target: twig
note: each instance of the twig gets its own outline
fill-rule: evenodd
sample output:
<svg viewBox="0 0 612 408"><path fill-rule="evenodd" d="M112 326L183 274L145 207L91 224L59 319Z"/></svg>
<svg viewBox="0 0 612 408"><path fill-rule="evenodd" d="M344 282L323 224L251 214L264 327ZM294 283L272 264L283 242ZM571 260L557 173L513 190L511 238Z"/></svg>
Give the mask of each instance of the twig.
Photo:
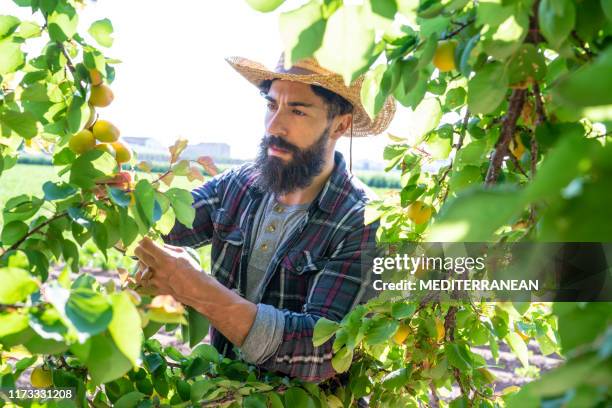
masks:
<svg viewBox="0 0 612 408"><path fill-rule="evenodd" d="M545 111L542 99L541 92L539 85L536 81L533 85L533 90L535 102L536 112L536 118L535 123L536 127L547 121L547 117Z"/></svg>
<svg viewBox="0 0 612 408"><path fill-rule="evenodd" d="M508 111L503 119L501 133L491 157L490 162L485 181L485 186L490 186L496 183L505 156L508 152L508 147L516 129L516 123L521 112L525 101L526 89L514 89L510 97Z"/></svg>
<svg viewBox="0 0 612 408"><path fill-rule="evenodd" d="M527 178L529 178L529 176L523 168L516 156L513 155L515 154L510 153L509 156L511 160L515 166L519 171L522 174Z"/></svg>
<svg viewBox="0 0 612 408"><path fill-rule="evenodd" d="M454 157L451 161L447 169L440 178L438 183L442 183L451 171L453 167L456 160L456 157L459 151L462 147L464 142L465 137L469 120L470 113L467 108L463 119L462 126L459 139L456 145L452 146L455 148L455 153ZM442 202L446 201L450 189L450 185L446 187Z"/></svg>
<svg viewBox="0 0 612 408"><path fill-rule="evenodd" d="M453 37L457 35L463 30L467 27L475 22L475 19L471 19L465 23L457 23L459 22L453 23L459 25L459 27L453 31L443 37L443 40L445 40Z"/></svg>
<svg viewBox="0 0 612 408"><path fill-rule="evenodd" d="M431 406L436 408L440 407L440 400L437 394L437 391L435 386L433 382L429 382L431 383L429 384L432 397L432 402Z"/></svg>
<svg viewBox="0 0 612 408"><path fill-rule="evenodd" d="M42 223L30 231L15 243L11 246L10 246L6 252L17 249L26 239L55 220L62 218L68 214L67 210L60 213Z"/></svg>

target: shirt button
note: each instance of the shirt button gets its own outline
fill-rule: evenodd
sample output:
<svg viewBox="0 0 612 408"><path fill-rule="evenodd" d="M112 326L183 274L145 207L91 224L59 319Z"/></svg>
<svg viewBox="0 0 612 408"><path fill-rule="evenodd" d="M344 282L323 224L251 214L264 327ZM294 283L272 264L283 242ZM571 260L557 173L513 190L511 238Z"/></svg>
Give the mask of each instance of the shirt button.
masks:
<svg viewBox="0 0 612 408"><path fill-rule="evenodd" d="M260 250L266 251L268 249L268 245L266 244L262 244L260 248L262 249Z"/></svg>
<svg viewBox="0 0 612 408"><path fill-rule="evenodd" d="M274 224L270 224L269 226L268 224L267 231L270 232L275 232L276 228Z"/></svg>
<svg viewBox="0 0 612 408"><path fill-rule="evenodd" d="M278 205L276 205L275 210L278 213L283 213L284 211L284 207L282 207Z"/></svg>

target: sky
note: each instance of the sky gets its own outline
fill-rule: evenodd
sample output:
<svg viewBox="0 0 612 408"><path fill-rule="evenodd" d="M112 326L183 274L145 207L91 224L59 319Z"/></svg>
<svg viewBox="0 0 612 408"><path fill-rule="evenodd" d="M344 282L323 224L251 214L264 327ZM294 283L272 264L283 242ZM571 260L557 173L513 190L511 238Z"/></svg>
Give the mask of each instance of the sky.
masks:
<svg viewBox="0 0 612 408"><path fill-rule="evenodd" d="M290 0L273 13L260 13L253 10L242 0L203 1L199 0L175 0L171 2L158 0L102 0L90 3L80 14L79 33L85 33L92 21L109 17L114 27L114 45L109 49L103 49L107 56L122 60L116 67L116 79L112 85L116 100L109 106L99 110L100 118L109 120L120 128L122 136L141 137L152 137L169 146L179 137L188 139L191 144L203 142L224 142L230 144L233 157L247 159L254 157L259 142L264 133L265 106L258 90L245 80L225 62L224 57L236 55L259 61L270 67L274 67L282 49L281 39L278 27L278 13L293 8L304 2ZM364 159L382 162L382 152L389 139L384 135L353 139L353 161ZM390 129L395 135L404 133L408 124L395 120ZM348 137L337 143L337 149L348 155Z"/></svg>

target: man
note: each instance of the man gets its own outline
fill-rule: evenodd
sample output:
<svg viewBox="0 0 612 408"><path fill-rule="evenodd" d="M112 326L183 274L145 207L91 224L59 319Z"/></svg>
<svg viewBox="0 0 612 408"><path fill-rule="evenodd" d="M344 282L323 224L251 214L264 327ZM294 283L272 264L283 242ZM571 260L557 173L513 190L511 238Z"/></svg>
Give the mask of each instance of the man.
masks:
<svg viewBox="0 0 612 408"><path fill-rule="evenodd" d="M169 294L207 316L211 323L211 343L223 354L233 358L235 350L246 361L267 369L309 381L320 381L333 376L331 340L317 348L312 345L313 328L320 317L338 321L369 296L371 265L367 261L367 255L375 246L376 223L364 226L364 213L367 197L364 186L347 171L342 155L334 150L336 141L343 135L363 136L381 133L388 125L395 111L393 100L388 98L380 114L373 120L369 118L360 102L361 79L346 87L341 77L322 68L312 59L305 59L286 69L282 58L274 72L255 62L240 58L228 58L229 64L259 89L266 101L265 132L256 161L221 174L193 191L196 216L191 230L178 222L164 240L168 244L160 246L145 238L136 249L136 255L151 272L143 283L161 294ZM181 247L198 247L211 242L211 276L201 272L200 266Z"/></svg>

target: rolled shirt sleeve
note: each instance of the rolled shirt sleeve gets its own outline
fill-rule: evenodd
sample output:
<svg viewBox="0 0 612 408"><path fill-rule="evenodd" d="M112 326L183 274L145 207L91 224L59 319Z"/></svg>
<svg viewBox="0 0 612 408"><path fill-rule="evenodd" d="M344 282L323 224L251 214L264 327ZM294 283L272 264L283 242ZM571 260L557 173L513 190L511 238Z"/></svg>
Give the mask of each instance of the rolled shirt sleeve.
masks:
<svg viewBox="0 0 612 408"><path fill-rule="evenodd" d="M257 313L253 324L240 349L243 359L248 362L254 364L259 365L271 357L278 349L283 340L285 318L282 311L272 306L261 303L257 305Z"/></svg>

